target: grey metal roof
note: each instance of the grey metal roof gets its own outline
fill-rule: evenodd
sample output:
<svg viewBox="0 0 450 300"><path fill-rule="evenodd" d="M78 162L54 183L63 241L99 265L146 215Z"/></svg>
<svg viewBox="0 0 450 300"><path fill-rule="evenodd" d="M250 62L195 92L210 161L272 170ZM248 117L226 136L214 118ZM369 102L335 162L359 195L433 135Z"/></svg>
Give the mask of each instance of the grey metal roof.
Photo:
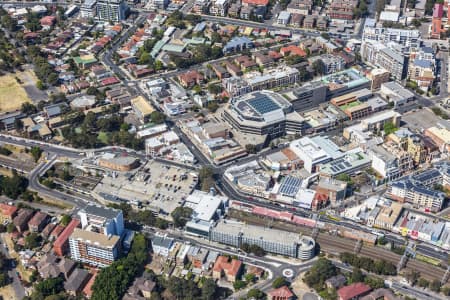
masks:
<svg viewBox="0 0 450 300"><path fill-rule="evenodd" d="M170 248L174 241L174 239L168 237L160 236L155 236L152 240L152 245L157 246L164 248Z"/></svg>
<svg viewBox="0 0 450 300"><path fill-rule="evenodd" d="M82 210L88 214L99 216L106 218L111 219L115 218L118 214L119 210L107 207L103 207L91 204L89 204Z"/></svg>

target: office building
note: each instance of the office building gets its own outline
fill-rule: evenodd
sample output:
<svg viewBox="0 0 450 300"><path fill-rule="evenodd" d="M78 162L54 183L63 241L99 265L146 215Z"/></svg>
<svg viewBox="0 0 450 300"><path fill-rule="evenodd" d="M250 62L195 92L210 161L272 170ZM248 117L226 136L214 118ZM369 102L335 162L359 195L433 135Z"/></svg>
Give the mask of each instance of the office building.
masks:
<svg viewBox="0 0 450 300"><path fill-rule="evenodd" d="M119 22L125 20L127 16L128 12L128 8L125 0L97 0L97 9L96 18L103 21L108 21Z"/></svg>
<svg viewBox="0 0 450 300"><path fill-rule="evenodd" d="M292 104L283 97L275 92L267 91L258 91L240 97L236 99L232 99L223 113L224 119L235 129L243 133L262 135L268 135L271 139L282 136L287 133L296 134L301 134L303 127L303 118L293 110Z"/></svg>
<svg viewBox="0 0 450 300"><path fill-rule="evenodd" d="M371 161L369 157L362 151L356 152L350 152L346 153L343 157L337 159L329 162L320 166L320 176L334 178L340 174L344 174L351 175L363 169L365 169L371 165Z"/></svg>
<svg viewBox="0 0 450 300"><path fill-rule="evenodd" d="M402 106L404 105L411 101L413 101L415 97L413 93L398 83L391 81L393 82L388 82L381 84L381 88L380 93L382 97L388 101L393 103L395 108L396 107Z"/></svg>
<svg viewBox="0 0 450 300"><path fill-rule="evenodd" d="M186 197L186 200L184 206L192 208L193 212L191 220L186 223L186 232L190 234L202 236L208 236L211 224L219 218L225 211L225 209L228 205L228 198L224 196L215 195L194 189L194 192Z"/></svg>
<svg viewBox="0 0 450 300"><path fill-rule="evenodd" d="M345 155L339 148L339 147L326 137L320 136L315 136L313 137L304 137L300 139L292 141L290 144L289 149L295 153L304 163L304 167L309 173L313 173L317 171L317 166L339 158Z"/></svg>
<svg viewBox="0 0 450 300"><path fill-rule="evenodd" d="M368 150L368 154L372 161L371 167L381 176L386 180L389 181L397 179L401 176L407 171L411 169L413 164L412 159L407 152L403 151L398 151L392 152L392 150L399 150L385 147L378 145L373 145Z"/></svg>
<svg viewBox="0 0 450 300"><path fill-rule="evenodd" d="M327 85L319 81L315 81L306 84L287 93L283 94L283 97L287 98L291 103L295 111L300 112L312 109L327 101L328 89Z"/></svg>

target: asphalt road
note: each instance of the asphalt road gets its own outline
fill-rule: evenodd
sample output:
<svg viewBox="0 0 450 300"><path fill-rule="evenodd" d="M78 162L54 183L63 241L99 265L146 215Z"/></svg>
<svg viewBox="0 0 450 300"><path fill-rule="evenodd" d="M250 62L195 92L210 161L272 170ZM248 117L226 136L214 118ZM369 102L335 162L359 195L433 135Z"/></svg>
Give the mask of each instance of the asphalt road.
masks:
<svg viewBox="0 0 450 300"><path fill-rule="evenodd" d="M12 284L11 284L14 290L17 299L22 299L26 296L25 292L25 288L22 284L17 274L17 271L15 267L8 271L8 275L12 278ZM8 259L13 260L8 251L6 250L5 243L1 235L0 236L0 252L2 252ZM6 299L4 300L10 300L8 299L4 298Z"/></svg>

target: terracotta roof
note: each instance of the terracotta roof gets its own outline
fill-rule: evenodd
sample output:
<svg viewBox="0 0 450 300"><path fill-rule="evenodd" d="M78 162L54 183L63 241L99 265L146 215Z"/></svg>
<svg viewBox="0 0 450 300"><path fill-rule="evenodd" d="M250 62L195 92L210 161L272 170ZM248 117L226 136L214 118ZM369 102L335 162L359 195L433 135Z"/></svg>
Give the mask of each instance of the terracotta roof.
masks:
<svg viewBox="0 0 450 300"><path fill-rule="evenodd" d="M275 298L276 299L288 299L294 297L294 295L291 291L287 286L283 286L279 288L268 292L269 298L271 299Z"/></svg>
<svg viewBox="0 0 450 300"><path fill-rule="evenodd" d="M343 287L337 291L338 294L341 300L349 300L362 295L371 291L371 287L363 283L358 282L360 283L354 283L350 285Z"/></svg>
<svg viewBox="0 0 450 300"><path fill-rule="evenodd" d="M213 268L213 271L217 272L221 272L222 270L229 276L237 276L238 273L243 263L239 260L232 259L230 263L228 257L224 256L219 256L216 261Z"/></svg>
<svg viewBox="0 0 450 300"><path fill-rule="evenodd" d="M67 241L69 237L73 232L76 227L78 227L81 222L77 219L72 219L70 223L65 227L63 232L59 235L57 239L54 243L54 247L60 247Z"/></svg>
<svg viewBox="0 0 450 300"><path fill-rule="evenodd" d="M253 5L262 6L267 6L269 2L269 0L243 0L242 3Z"/></svg>
<svg viewBox="0 0 450 300"><path fill-rule="evenodd" d="M281 53L284 55L297 55L303 57L307 56L306 52L302 49L299 47L294 45L290 45L290 46L283 47L280 49L280 53Z"/></svg>
<svg viewBox="0 0 450 300"><path fill-rule="evenodd" d="M50 235L56 238L57 237L61 234L64 229L64 227L60 225L57 225L53 230Z"/></svg>
<svg viewBox="0 0 450 300"><path fill-rule="evenodd" d="M4 216L8 216L10 217L14 215L14 213L19 209L15 206L9 205L8 204L0 203L0 210L2 215Z"/></svg>
<svg viewBox="0 0 450 300"><path fill-rule="evenodd" d="M93 271L93 275L92 276L87 283L83 289L83 293L85 294L87 298L90 298L92 296L93 290L92 292L92 287L95 281L96 277L98 273L97 271Z"/></svg>
<svg viewBox="0 0 450 300"><path fill-rule="evenodd" d="M49 216L45 213L41 212L37 212L30 220L28 223L29 226L38 226Z"/></svg>

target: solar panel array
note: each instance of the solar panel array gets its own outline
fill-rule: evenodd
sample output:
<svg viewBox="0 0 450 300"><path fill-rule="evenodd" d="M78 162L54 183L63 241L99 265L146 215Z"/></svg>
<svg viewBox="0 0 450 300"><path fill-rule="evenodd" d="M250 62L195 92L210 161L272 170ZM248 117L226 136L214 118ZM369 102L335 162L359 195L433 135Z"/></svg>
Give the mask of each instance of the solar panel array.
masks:
<svg viewBox="0 0 450 300"><path fill-rule="evenodd" d="M290 176L286 176L283 180L281 184L280 191L281 194L286 195L291 197L295 196L300 188L302 180L298 178Z"/></svg>
<svg viewBox="0 0 450 300"><path fill-rule="evenodd" d="M255 109L258 113L263 114L276 110L280 108L278 104L274 102L274 101L265 95L260 93L255 93L254 96L256 97L252 98L254 99L248 100L249 105Z"/></svg>
<svg viewBox="0 0 450 300"><path fill-rule="evenodd" d="M333 172L339 172L347 169L351 167L352 166L349 162L342 158L341 159L337 159L329 163L332 165L330 167Z"/></svg>

